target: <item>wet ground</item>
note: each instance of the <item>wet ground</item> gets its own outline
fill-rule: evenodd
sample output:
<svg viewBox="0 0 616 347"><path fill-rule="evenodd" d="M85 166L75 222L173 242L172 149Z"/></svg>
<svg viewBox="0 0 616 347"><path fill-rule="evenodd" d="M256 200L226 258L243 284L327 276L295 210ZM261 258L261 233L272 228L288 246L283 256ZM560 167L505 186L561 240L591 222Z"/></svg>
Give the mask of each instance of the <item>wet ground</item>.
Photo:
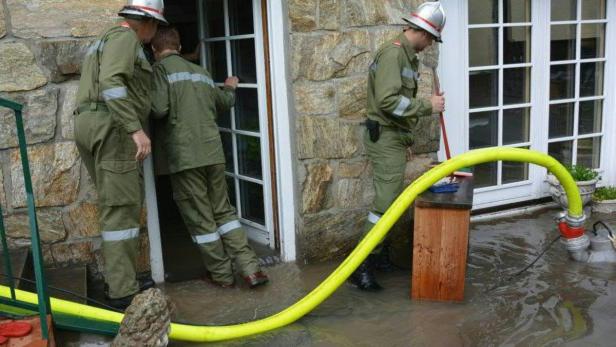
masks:
<svg viewBox="0 0 616 347"><path fill-rule="evenodd" d="M532 215L472 224L470 239L465 302L459 304L410 301L410 275L408 269L377 275L385 290L379 293L363 293L346 284L315 310L294 324L278 330L250 338L209 345L229 346L611 346L616 335L616 265L596 264L580 264L570 261L561 243L557 241L535 265L519 276L511 277L531 262L558 234L552 219L556 211L552 210ZM272 281L267 287L252 291L245 287L224 290L196 281L165 285L164 289L176 306L176 321L194 324L219 325L239 323L266 317L292 304L308 292L330 273L337 263L310 265L281 264L267 269ZM86 335L63 335L60 346L105 346L108 340ZM592 217L611 220L611 225L616 227L616 216L596 216ZM173 342L170 346L200 346L195 344Z"/></svg>

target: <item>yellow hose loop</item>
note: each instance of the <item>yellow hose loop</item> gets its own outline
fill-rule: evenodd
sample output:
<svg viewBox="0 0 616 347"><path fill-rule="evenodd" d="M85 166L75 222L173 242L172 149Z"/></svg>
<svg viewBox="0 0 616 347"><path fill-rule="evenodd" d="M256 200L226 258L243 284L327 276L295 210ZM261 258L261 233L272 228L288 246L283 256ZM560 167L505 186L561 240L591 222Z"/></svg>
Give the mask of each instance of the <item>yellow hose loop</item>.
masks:
<svg viewBox="0 0 616 347"><path fill-rule="evenodd" d="M469 167L488 162L503 161L526 162L546 167L560 182L566 191L569 203L569 216L576 217L583 217L582 203L577 186L567 170L555 159L540 152L515 148L496 147L470 151L453 158L431 169L412 183L394 202L378 222L343 262L319 285L299 301L282 311L269 317L247 323L225 326L196 326L180 324L172 324L170 337L175 340L199 342L212 342L239 338L257 334L276 329L294 322L313 310L339 288L350 275L381 241L393 225L409 207L416 197L439 180L464 167ZM52 299L51 303L53 311L94 319L116 322L120 322L122 315L114 312L57 299ZM17 298L35 304L37 299L35 294L18 291ZM10 293L7 287L0 286L0 296L9 297Z"/></svg>

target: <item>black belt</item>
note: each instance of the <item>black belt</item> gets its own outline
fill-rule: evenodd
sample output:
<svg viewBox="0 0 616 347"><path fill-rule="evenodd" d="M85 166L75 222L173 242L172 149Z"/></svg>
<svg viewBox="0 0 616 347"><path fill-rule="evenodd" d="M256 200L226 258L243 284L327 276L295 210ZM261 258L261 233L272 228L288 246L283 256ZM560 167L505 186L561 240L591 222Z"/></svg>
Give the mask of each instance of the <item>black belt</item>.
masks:
<svg viewBox="0 0 616 347"><path fill-rule="evenodd" d="M86 112L98 111L109 112L109 109L106 104L98 102L91 102L93 103L82 104L78 105L76 110L78 114Z"/></svg>

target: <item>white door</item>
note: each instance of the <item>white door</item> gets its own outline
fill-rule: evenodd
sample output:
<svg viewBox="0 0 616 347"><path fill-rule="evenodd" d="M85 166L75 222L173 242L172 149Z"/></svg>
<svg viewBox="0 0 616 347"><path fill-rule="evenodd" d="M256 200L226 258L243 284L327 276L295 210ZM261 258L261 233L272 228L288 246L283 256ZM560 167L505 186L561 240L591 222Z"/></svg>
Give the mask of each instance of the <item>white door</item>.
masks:
<svg viewBox="0 0 616 347"><path fill-rule="evenodd" d="M605 87L611 63L607 37L611 37L607 14L613 12L608 6L614 5L615 0L471 0L461 1L443 0L449 21L444 33L441 60L442 81L447 98L446 122L451 134L454 155L473 149L495 146L504 146L533 149L548 153L565 164L581 164L602 170L607 181L613 181L614 171L613 151L615 135L613 131L607 136L605 129L613 129L613 97ZM475 208L481 208L537 198L543 195L545 169L520 163L502 162L480 165L475 168Z"/></svg>
<svg viewBox="0 0 616 347"><path fill-rule="evenodd" d="M222 138L227 168L227 181L231 203L236 207L241 222L248 231L249 238L261 243L274 247L271 182L268 129L267 98L262 25L261 18L261 0L199 0L200 24L202 31L205 55L201 61L211 73L217 85L222 86L227 76L235 75L239 77L240 83L236 93L236 105L229 113L219 115L218 123Z"/></svg>

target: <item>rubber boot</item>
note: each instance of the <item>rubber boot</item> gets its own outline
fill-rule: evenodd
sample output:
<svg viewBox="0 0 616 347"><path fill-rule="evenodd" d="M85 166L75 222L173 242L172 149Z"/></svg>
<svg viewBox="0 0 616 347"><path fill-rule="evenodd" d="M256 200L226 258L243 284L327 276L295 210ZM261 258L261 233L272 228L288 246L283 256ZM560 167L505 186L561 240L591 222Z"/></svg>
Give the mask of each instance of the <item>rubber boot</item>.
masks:
<svg viewBox="0 0 616 347"><path fill-rule="evenodd" d="M377 292L383 289L377 282L372 270L372 264L374 261L374 255L370 255L366 260L365 259L349 278L349 282L354 285L359 289L363 291Z"/></svg>
<svg viewBox="0 0 616 347"><path fill-rule="evenodd" d="M387 273L395 271L398 268L393 264L390 259L390 245L384 245L381 252L378 254L371 255L373 258L374 263L372 264L375 270L382 272L386 272Z"/></svg>

